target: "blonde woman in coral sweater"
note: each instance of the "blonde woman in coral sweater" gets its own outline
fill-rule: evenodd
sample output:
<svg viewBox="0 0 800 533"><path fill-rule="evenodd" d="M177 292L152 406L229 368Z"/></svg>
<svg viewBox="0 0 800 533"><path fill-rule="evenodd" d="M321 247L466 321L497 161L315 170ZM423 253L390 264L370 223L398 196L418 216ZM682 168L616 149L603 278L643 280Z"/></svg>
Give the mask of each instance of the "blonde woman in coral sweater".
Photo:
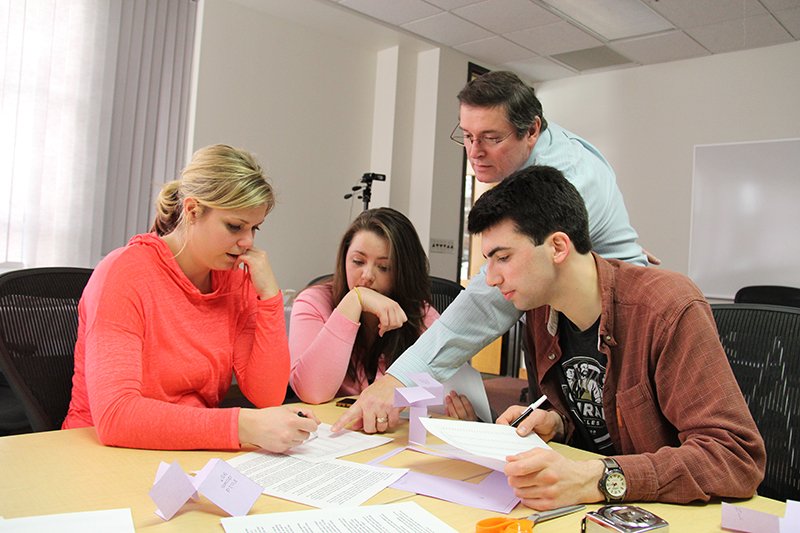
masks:
<svg viewBox="0 0 800 533"><path fill-rule="evenodd" d="M298 416L299 408L282 406L290 370L281 293L266 252L254 246L254 237L274 203L273 191L256 160L246 152L224 145L213 145L197 151L178 180L165 184L157 200L158 213L151 233L134 236L126 247L112 251L98 264L84 292L79 307L79 327L71 405L62 428L95 426L100 441L105 445L157 449L235 449L251 444L278 453L304 441L319 423L309 409ZM257 409L218 408L230 385L233 372L244 394Z"/></svg>

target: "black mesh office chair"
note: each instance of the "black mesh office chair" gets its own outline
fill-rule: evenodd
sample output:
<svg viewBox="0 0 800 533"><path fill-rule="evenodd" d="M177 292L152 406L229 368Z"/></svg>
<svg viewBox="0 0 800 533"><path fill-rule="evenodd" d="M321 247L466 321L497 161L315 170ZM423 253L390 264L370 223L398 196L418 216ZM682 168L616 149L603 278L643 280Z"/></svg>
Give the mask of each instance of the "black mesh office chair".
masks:
<svg viewBox="0 0 800 533"><path fill-rule="evenodd" d="M800 288L783 286L763 285L751 286L744 287L738 290L734 297L734 303L742 303L763 304L787 306L800 308Z"/></svg>
<svg viewBox="0 0 800 533"><path fill-rule="evenodd" d="M441 314L448 307L464 288L463 286L456 282L451 280L430 275L432 301L429 303Z"/></svg>
<svg viewBox="0 0 800 533"><path fill-rule="evenodd" d="M767 454L766 476L758 490L760 495L782 500L800 498L800 386L800 309L788 307L753 304L712 304L712 309L722 343L733 371L754 419L765 441Z"/></svg>
<svg viewBox="0 0 800 533"><path fill-rule="evenodd" d="M74 349L77 336L78 317L77 306L84 288L91 274L91 268L34 268L8 272L0 276L0 368L23 406L33 432L59 429L66 415L71 395L71 382L74 369Z"/></svg>

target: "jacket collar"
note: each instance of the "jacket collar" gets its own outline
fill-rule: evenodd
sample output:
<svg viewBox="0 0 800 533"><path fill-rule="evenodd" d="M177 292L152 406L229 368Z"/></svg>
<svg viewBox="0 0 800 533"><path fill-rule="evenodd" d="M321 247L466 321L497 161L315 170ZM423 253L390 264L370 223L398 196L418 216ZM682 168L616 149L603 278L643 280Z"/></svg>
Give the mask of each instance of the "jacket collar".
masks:
<svg viewBox="0 0 800 533"><path fill-rule="evenodd" d="M601 292L601 311L600 322L598 330L599 338L599 345L606 344L610 346L616 346L617 343L614 334L614 313L616 274L616 268L606 260L592 251L591 253L595 260ZM558 329L559 312L549 307L548 309L547 330L550 335L556 337Z"/></svg>

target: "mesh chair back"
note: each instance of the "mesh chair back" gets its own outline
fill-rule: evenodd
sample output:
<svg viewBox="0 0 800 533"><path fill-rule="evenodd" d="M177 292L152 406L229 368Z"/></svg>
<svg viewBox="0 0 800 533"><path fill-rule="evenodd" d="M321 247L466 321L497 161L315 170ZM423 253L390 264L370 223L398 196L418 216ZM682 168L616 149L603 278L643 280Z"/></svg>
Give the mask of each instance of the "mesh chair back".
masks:
<svg viewBox="0 0 800 533"><path fill-rule="evenodd" d="M765 442L767 454L766 476L758 490L760 495L783 500L800 497L800 400L800 309L787 307L751 304L712 304L712 309L722 344L748 406Z"/></svg>
<svg viewBox="0 0 800 533"><path fill-rule="evenodd" d="M67 412L71 395L71 382L74 369L74 350L77 337L78 317L77 306L83 290L91 274L91 268L34 268L15 271L0 275L0 368L23 405L33 431L42 431L59 429Z"/></svg>
<svg viewBox="0 0 800 533"><path fill-rule="evenodd" d="M457 282L448 279L432 276L430 275L432 300L429 304L441 314L458 295L465 288Z"/></svg>
<svg viewBox="0 0 800 533"><path fill-rule="evenodd" d="M734 297L734 303L743 303L764 304L797 307L800 308L800 288L781 286L763 285L751 286L744 287L738 290Z"/></svg>

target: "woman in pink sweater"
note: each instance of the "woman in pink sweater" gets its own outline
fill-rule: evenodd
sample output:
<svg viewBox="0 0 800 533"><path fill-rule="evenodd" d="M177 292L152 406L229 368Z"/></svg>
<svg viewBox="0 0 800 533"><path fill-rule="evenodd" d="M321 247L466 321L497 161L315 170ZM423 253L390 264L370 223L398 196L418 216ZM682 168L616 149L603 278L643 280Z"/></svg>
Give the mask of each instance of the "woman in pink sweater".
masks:
<svg viewBox="0 0 800 533"><path fill-rule="evenodd" d="M247 152L216 144L197 151L179 179L163 186L157 202L157 215L151 233L134 236L126 247L112 251L97 266L79 302L79 325L71 404L62 428L95 426L100 441L105 445L157 449L237 449L243 445L253 445L280 453L306 439L319 423L309 409L300 417L297 408L282 406L288 380L289 359L283 314L282 296L265 251L254 247L254 236L274 204L273 191L256 160ZM233 372L244 394L258 409L218 408L231 383Z"/></svg>
<svg viewBox="0 0 800 533"><path fill-rule="evenodd" d="M440 315L427 303L430 299L430 285L427 259L414 227L403 214L391 208L379 208L362 212L347 230L339 246L335 271L331 279L304 289L293 303L289 337L291 364L290 384L301 399L308 403L322 403L337 396L358 394L379 376Z"/></svg>

